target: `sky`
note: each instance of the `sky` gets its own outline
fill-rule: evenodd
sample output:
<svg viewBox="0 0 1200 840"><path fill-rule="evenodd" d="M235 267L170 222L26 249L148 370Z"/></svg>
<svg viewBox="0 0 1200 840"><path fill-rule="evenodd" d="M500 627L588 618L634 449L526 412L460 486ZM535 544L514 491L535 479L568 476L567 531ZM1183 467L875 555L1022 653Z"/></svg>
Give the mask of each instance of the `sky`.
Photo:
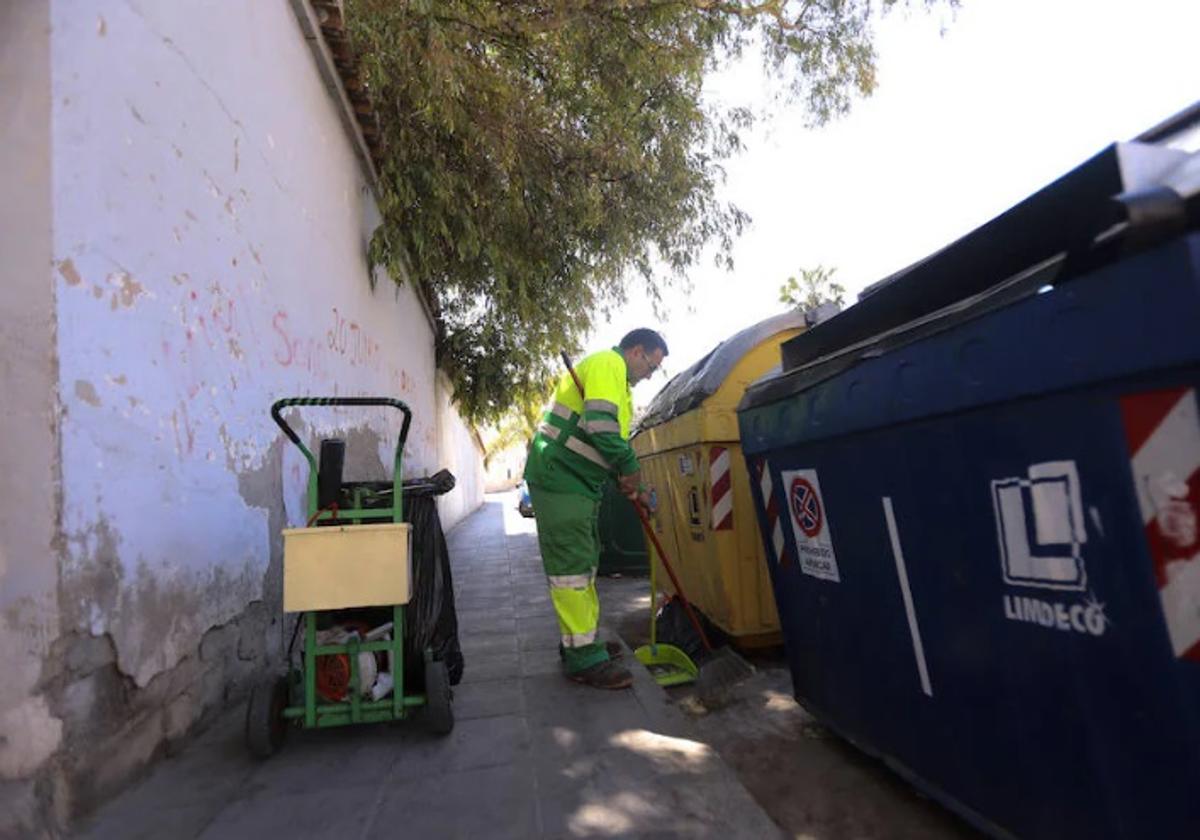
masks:
<svg viewBox="0 0 1200 840"><path fill-rule="evenodd" d="M885 16L876 27L878 86L871 98L856 101L849 115L821 128L807 128L800 106L778 107L761 118L741 155L727 164L728 177L721 194L748 212L754 221L734 247L732 273L703 262L691 272L692 292L666 294L667 318L657 322L646 294L634 283L629 302L593 333L588 348L610 346L634 326L657 326L672 350L661 372L635 389L635 405L645 405L665 382L737 330L782 311L777 292L788 276L818 264L835 267L850 304L864 287L912 263L984 223L1113 142L1128 140L1200 98L1200 1L1177 0L963 0L960 10L902 11ZM707 94L720 100L767 108L765 75L756 58L727 69L710 80Z"/></svg>

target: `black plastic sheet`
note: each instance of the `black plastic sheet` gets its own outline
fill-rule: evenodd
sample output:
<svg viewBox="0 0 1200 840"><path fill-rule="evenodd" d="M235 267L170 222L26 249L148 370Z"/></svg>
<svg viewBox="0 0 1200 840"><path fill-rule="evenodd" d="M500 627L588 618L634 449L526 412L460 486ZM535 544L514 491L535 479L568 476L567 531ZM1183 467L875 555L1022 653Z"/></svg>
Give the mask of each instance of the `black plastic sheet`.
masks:
<svg viewBox="0 0 1200 840"><path fill-rule="evenodd" d="M406 684L423 684L423 653L426 648L431 649L435 658L446 662L452 686L458 684L462 677L465 665L459 641L452 575L448 548L440 522L435 496L431 490L420 494L406 487L404 494L404 519L413 525L413 593L405 615ZM439 491L439 495L454 486L450 475L450 487Z"/></svg>

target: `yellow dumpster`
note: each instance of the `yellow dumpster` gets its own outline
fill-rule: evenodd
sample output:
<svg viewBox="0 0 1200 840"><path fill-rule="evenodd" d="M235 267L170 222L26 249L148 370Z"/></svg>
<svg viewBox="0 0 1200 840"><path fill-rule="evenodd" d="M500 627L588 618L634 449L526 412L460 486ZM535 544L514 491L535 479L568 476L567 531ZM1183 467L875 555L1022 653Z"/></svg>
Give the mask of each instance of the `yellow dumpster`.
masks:
<svg viewBox="0 0 1200 840"><path fill-rule="evenodd" d="M690 368L677 375L657 394L639 423L632 442L641 463L647 484L655 489L660 507L651 520L691 602L739 646L747 649L781 642L779 622L750 490L749 477L741 452L736 407L748 385L779 364L781 343L804 331L806 317L797 311L770 318L733 335Z"/></svg>

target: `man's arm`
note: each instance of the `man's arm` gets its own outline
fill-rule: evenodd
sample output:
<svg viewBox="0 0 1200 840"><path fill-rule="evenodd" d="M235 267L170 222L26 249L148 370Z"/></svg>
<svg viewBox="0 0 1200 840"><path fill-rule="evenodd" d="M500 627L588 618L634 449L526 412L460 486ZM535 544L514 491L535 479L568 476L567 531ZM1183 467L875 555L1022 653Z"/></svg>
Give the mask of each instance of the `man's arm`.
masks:
<svg viewBox="0 0 1200 840"><path fill-rule="evenodd" d="M585 430L589 433L596 448L605 458L617 476L623 477L638 473L641 469L635 453L629 442L622 437L618 416L618 406L609 400L587 398L584 403L583 424Z"/></svg>
<svg viewBox="0 0 1200 840"><path fill-rule="evenodd" d="M640 473L640 468L634 449L623 436L619 420L619 402L626 393L626 374L623 364L616 363L591 365L585 384L585 398L582 425L591 437L596 448L605 458L613 471L622 479L627 481L629 477Z"/></svg>

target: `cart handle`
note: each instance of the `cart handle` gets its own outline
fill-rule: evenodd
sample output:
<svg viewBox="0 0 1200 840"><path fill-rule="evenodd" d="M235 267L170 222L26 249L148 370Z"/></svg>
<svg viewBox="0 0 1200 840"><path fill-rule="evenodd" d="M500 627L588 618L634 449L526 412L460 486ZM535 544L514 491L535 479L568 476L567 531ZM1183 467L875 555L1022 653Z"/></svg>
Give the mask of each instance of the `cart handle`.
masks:
<svg viewBox="0 0 1200 840"><path fill-rule="evenodd" d="M395 521L402 521L402 457L412 418L411 409L401 400L383 397L294 397L277 400L271 407L271 417L289 439L300 449L310 466L309 485L308 492L310 515L316 513L318 465L314 456L295 431L282 416L281 412L283 408L305 406L367 406L392 407L401 411L404 417L394 457L393 488L395 503Z"/></svg>

